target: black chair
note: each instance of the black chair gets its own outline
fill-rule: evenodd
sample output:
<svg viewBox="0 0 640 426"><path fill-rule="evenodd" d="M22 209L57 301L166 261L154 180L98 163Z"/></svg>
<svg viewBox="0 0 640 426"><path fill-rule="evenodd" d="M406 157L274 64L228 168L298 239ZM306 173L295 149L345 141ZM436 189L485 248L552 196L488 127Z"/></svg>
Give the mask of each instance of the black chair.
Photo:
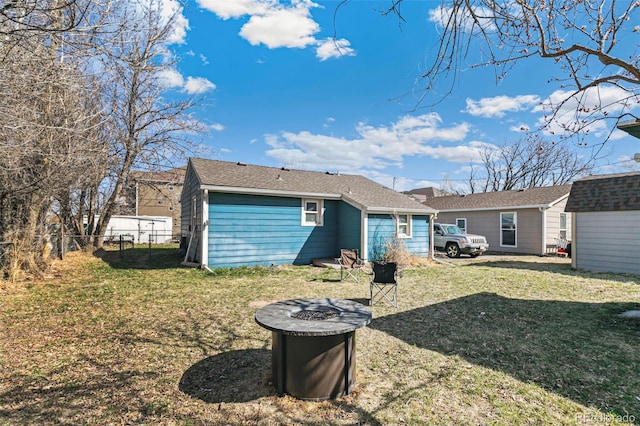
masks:
<svg viewBox="0 0 640 426"><path fill-rule="evenodd" d="M397 308L397 297L398 275L399 277L397 262L389 262L385 263L381 262L374 262L372 265L373 275L370 281L370 301L371 307L380 301L384 301Z"/></svg>

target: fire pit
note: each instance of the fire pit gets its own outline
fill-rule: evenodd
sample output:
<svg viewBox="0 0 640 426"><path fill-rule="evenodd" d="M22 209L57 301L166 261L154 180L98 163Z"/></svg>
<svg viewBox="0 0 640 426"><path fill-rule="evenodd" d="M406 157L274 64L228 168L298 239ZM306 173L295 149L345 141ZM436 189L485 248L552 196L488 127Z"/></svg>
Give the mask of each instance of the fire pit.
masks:
<svg viewBox="0 0 640 426"><path fill-rule="evenodd" d="M272 332L272 373L274 385L279 394L287 394L300 399L309 400L323 400L335 398L349 394L356 382L355 355L355 330L369 324L372 318L372 313L365 305L349 300L320 298L286 300L267 305L256 312L255 319L258 324Z"/></svg>

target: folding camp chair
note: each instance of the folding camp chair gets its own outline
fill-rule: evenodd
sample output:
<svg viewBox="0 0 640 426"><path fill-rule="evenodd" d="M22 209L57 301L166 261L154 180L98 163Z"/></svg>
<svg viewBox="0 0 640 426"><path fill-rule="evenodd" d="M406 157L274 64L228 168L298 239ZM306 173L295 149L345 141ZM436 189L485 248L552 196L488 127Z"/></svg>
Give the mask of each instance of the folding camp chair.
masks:
<svg viewBox="0 0 640 426"><path fill-rule="evenodd" d="M344 277L349 277L353 278L356 282L360 283L360 274L363 267L365 263L359 257L357 249L340 249L340 257L336 259L340 266L341 276L341 282L346 278Z"/></svg>
<svg viewBox="0 0 640 426"><path fill-rule="evenodd" d="M390 304L395 307L397 307L397 296L398 276L399 276L397 264L396 262L389 262L387 263L377 262L372 263L373 275L370 281L370 302L371 306L382 300Z"/></svg>

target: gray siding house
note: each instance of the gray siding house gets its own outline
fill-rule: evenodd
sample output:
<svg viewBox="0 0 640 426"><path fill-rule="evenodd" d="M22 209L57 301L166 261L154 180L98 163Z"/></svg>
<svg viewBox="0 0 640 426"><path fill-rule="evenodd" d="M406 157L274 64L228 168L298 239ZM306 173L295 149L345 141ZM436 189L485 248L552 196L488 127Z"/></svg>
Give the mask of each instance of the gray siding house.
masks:
<svg viewBox="0 0 640 426"><path fill-rule="evenodd" d="M209 268L242 266L290 264L310 264L313 259L337 257L341 248L357 248L363 260L377 260L388 242L400 239L410 253L424 258L430 255L430 233L434 210L409 197L361 176L268 167L196 158L190 158L188 164L181 199L181 211L182 243L186 250L185 261Z"/></svg>
<svg viewBox="0 0 640 426"><path fill-rule="evenodd" d="M556 246L556 239L561 237L571 241L571 213L565 213L565 205L572 185L559 185L555 186L505 191L435 197L424 199L423 203L438 211L436 222L456 224L468 233L484 235L489 243L489 252L495 252L545 255Z"/></svg>
<svg viewBox="0 0 640 426"><path fill-rule="evenodd" d="M640 172L618 174L593 176L578 180L573 184L566 209L573 214L572 267L592 271L640 274Z"/></svg>

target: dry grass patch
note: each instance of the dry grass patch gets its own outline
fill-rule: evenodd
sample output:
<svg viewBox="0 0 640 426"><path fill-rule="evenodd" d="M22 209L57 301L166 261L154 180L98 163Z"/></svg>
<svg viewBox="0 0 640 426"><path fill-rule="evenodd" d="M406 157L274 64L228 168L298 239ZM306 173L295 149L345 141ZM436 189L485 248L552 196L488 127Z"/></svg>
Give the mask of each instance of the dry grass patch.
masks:
<svg viewBox="0 0 640 426"><path fill-rule="evenodd" d="M270 379L270 333L258 326L252 318L258 308L273 301L299 297L337 297L367 302L368 285L339 280L339 271L310 267L220 269L213 273L180 267L175 247L129 250L122 260L116 252L105 251L99 258L86 254L72 257L43 282L29 283L20 292L0 295L0 424L225 424L242 425L345 424L623 424L623 420L640 419L640 321L621 318L615 315L627 309L640 309L640 288L636 276L578 273L564 263L545 262L540 258L519 258L498 262L478 261L449 268L438 264L406 269L399 288L399 308L373 306L374 321L356 333L358 383L353 394L338 400L313 403L275 395Z"/></svg>

